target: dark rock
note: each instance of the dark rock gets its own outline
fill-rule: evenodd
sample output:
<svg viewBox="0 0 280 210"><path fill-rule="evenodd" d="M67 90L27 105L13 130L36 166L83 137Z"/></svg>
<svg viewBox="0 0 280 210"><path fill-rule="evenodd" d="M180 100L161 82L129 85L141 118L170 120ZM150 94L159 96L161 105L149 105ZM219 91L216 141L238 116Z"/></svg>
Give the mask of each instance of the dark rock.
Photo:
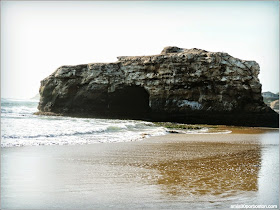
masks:
<svg viewBox="0 0 280 210"><path fill-rule="evenodd" d="M71 116L86 117L118 118L141 119L155 121L170 121L182 123L196 123L275 127L279 126L278 114L264 104L261 92L261 85L258 78L259 66L255 61L246 61L235 58L226 53L216 52L209 52L199 49L186 49L175 47L166 47L160 55L146 56L124 56L118 57L118 61L114 63L93 63L85 65L69 66L63 66L59 68L52 74L41 82L40 93L41 97L38 109L42 112L48 112Z"/></svg>

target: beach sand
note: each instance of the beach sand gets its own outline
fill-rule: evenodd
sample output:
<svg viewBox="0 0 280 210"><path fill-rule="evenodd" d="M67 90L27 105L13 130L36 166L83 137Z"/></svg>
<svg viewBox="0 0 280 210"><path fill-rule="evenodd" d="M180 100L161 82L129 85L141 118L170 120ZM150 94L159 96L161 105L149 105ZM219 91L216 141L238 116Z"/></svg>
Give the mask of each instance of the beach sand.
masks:
<svg viewBox="0 0 280 210"><path fill-rule="evenodd" d="M279 185L279 129L273 129L226 127L221 127L218 129L230 129L232 134L172 134L144 139L140 141L121 143L99 143L90 145L34 146L2 148L1 155L1 204L4 209L105 209L140 209L183 209L206 208L228 208L232 205L240 204L255 205L259 204L268 205L278 205Z"/></svg>

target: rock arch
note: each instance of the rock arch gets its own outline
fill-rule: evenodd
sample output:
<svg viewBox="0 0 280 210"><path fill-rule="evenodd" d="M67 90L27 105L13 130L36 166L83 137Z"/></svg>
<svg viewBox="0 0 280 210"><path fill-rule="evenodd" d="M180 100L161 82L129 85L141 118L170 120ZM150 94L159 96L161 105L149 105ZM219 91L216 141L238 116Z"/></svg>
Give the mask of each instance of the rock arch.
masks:
<svg viewBox="0 0 280 210"><path fill-rule="evenodd" d="M149 94L145 89L144 87L138 86L123 86L122 88L118 89L117 89L113 92L109 94L108 107L109 113L112 114L116 116L135 117L141 117L146 116L148 115L150 111L149 102Z"/></svg>

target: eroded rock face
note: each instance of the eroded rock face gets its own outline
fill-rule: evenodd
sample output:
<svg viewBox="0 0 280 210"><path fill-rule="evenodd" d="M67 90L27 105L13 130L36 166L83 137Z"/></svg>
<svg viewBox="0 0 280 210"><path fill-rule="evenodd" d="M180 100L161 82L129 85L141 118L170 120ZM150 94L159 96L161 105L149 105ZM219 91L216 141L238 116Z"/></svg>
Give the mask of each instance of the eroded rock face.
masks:
<svg viewBox="0 0 280 210"><path fill-rule="evenodd" d="M97 117L111 117L141 119L160 121L173 121L189 123L225 124L278 127L278 114L265 105L261 93L261 85L258 78L260 67L255 61L246 61L235 58L226 53L205 51L200 49L186 49L175 47L166 47L159 55L147 56L124 56L118 57L118 61L114 63L92 63L83 65L59 67L55 72L41 82L40 93L41 97L38 109L42 112L51 112L66 115Z"/></svg>

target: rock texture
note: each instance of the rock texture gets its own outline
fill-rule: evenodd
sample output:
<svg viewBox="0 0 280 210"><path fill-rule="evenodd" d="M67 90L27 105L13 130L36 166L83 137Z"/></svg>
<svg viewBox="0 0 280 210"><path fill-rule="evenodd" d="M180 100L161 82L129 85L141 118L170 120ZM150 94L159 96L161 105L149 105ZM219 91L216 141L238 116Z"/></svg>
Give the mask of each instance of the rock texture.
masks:
<svg viewBox="0 0 280 210"><path fill-rule="evenodd" d="M275 94L271 92L267 91L269 92L263 92L262 94L264 103L272 109L278 113L279 113L279 93Z"/></svg>
<svg viewBox="0 0 280 210"><path fill-rule="evenodd" d="M254 61L246 61L235 58L226 53L220 52L210 52L199 49L186 49L175 47L165 47L160 55L144 56L124 56L118 57L118 61L113 63L94 63L72 66L60 66L53 74L41 81L40 94L41 98L38 108L42 113L47 112L71 116L142 119L154 121L171 121L187 123L198 123L279 127L278 114L264 104L258 75L260 70L259 65Z"/></svg>
<svg viewBox="0 0 280 210"><path fill-rule="evenodd" d="M279 100L274 100L276 101L272 101L270 104L270 107L275 111L278 113L279 113Z"/></svg>

